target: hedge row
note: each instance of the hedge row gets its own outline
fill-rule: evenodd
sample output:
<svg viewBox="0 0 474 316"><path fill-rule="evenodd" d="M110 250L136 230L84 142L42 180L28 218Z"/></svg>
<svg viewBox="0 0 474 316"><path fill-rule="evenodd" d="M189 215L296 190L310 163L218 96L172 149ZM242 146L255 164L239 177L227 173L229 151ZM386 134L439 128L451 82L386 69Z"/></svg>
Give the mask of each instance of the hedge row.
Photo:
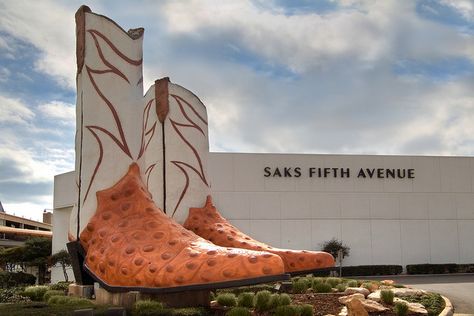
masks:
<svg viewBox="0 0 474 316"><path fill-rule="evenodd" d="M474 273L474 264L461 264L448 263L444 264L420 264L408 265L406 266L407 274L434 274L457 273ZM359 266L346 266L342 267L342 276L361 276L384 275L396 275L402 273L403 269L402 265L363 265ZM318 272L312 274L315 276L323 276L321 277L329 276L329 272L325 271L326 272ZM339 268L337 267L334 269L339 272Z"/></svg>
<svg viewBox="0 0 474 316"><path fill-rule="evenodd" d="M404 268L400 265L361 265L359 266L342 266L342 276L362 276L383 275L392 275L401 274ZM313 272L312 274L317 277L326 277L330 275L330 271L323 271L321 272ZM339 267L336 267L333 269L339 273Z"/></svg>
<svg viewBox="0 0 474 316"><path fill-rule="evenodd" d="M404 268L400 265L363 265L359 266L350 266L342 267L342 276L361 276L382 275L394 275L401 274Z"/></svg>
<svg viewBox="0 0 474 316"><path fill-rule="evenodd" d="M407 270L407 274L435 274L458 273L474 273L474 264L461 264L447 263L445 264L420 264L408 265L406 266Z"/></svg>
<svg viewBox="0 0 474 316"><path fill-rule="evenodd" d="M23 285L31 285L35 284L36 280L35 276L31 274L20 272L14 272L0 271L0 288L5 288L18 286Z"/></svg>

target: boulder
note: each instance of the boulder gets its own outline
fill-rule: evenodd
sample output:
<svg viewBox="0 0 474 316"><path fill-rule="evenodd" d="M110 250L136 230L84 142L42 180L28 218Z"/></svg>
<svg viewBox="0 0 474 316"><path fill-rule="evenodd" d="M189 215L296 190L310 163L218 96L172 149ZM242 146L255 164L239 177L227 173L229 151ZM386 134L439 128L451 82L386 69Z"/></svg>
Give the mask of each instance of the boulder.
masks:
<svg viewBox="0 0 474 316"><path fill-rule="evenodd" d="M381 304L372 300L368 299L364 299L366 300L361 300L361 302L364 308L367 312L383 312L389 310L389 309L385 307Z"/></svg>
<svg viewBox="0 0 474 316"><path fill-rule="evenodd" d="M381 300L381 292L382 291L378 290L374 292L369 294L367 297L368 299L378 302L382 301Z"/></svg>
<svg viewBox="0 0 474 316"><path fill-rule="evenodd" d="M395 282L392 280L384 280L380 282L384 285L390 285L390 286L394 284Z"/></svg>
<svg viewBox="0 0 474 316"><path fill-rule="evenodd" d="M366 297L370 294L370 291L368 289L359 287L348 287L344 292L345 295L349 295L357 293L363 294L365 298Z"/></svg>
<svg viewBox="0 0 474 316"><path fill-rule="evenodd" d="M412 303L402 299L396 297L395 299L394 297L394 304L397 303L404 303L409 306L408 307L410 312L415 313L427 315L428 313L428 312L424 306L422 304L418 303Z"/></svg>
<svg viewBox="0 0 474 316"><path fill-rule="evenodd" d="M341 304L347 305L348 302L354 299L364 300L365 299L364 295L359 293L349 295L340 297L338 299Z"/></svg>
<svg viewBox="0 0 474 316"><path fill-rule="evenodd" d="M347 303L348 316L368 316L368 312L367 311L364 307L362 302L358 299L353 299Z"/></svg>
<svg viewBox="0 0 474 316"><path fill-rule="evenodd" d="M341 310L339 314L337 315L340 316L347 316L348 314L348 310L346 306L344 306Z"/></svg>
<svg viewBox="0 0 474 316"><path fill-rule="evenodd" d="M425 294L426 294L426 291L418 289L406 288L393 288L392 290L394 294L396 297L413 296L413 295L418 296Z"/></svg>

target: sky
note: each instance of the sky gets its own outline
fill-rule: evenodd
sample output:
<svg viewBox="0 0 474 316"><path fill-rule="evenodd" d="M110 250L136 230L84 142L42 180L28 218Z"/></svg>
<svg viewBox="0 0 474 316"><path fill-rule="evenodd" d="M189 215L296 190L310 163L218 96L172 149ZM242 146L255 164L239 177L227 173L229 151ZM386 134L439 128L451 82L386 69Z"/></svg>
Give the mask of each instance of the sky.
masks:
<svg viewBox="0 0 474 316"><path fill-rule="evenodd" d="M207 106L210 125L210 149L216 152L421 155L474 156L474 0L386 0L382 1L344 0L297 1L287 0L141 1L19 1L0 0L0 200L8 213L39 220L44 209L52 209L53 175L74 170L75 96L75 33L74 14L81 4L87 4L95 12L110 17L125 29L144 27L144 74L145 90L156 79L166 76L195 93Z"/></svg>

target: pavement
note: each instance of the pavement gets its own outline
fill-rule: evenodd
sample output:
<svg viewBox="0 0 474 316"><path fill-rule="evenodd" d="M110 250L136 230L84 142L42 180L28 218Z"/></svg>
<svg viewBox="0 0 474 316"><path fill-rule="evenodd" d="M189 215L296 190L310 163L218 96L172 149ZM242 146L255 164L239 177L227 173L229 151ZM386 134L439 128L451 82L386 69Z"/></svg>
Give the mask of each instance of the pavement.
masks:
<svg viewBox="0 0 474 316"><path fill-rule="evenodd" d="M389 279L393 280L397 283L403 284L415 288L423 289L432 292L438 293L448 298L454 306L455 315L474 315L474 274L447 274L443 275L411 275L371 277L360 277L363 279L369 279L380 280Z"/></svg>

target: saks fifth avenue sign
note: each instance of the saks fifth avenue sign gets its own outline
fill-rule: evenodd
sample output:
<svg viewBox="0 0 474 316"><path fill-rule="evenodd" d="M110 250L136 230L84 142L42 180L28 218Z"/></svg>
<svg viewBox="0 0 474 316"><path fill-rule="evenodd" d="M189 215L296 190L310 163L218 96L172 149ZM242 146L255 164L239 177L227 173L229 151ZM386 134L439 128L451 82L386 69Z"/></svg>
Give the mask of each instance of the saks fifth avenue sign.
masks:
<svg viewBox="0 0 474 316"><path fill-rule="evenodd" d="M317 178L350 178L352 177L364 179L415 179L415 169L393 168L357 168L325 167L326 168L314 167L305 168L297 167L272 167L266 166L264 169L264 177L269 178L269 177L280 178L298 178L302 177Z"/></svg>

